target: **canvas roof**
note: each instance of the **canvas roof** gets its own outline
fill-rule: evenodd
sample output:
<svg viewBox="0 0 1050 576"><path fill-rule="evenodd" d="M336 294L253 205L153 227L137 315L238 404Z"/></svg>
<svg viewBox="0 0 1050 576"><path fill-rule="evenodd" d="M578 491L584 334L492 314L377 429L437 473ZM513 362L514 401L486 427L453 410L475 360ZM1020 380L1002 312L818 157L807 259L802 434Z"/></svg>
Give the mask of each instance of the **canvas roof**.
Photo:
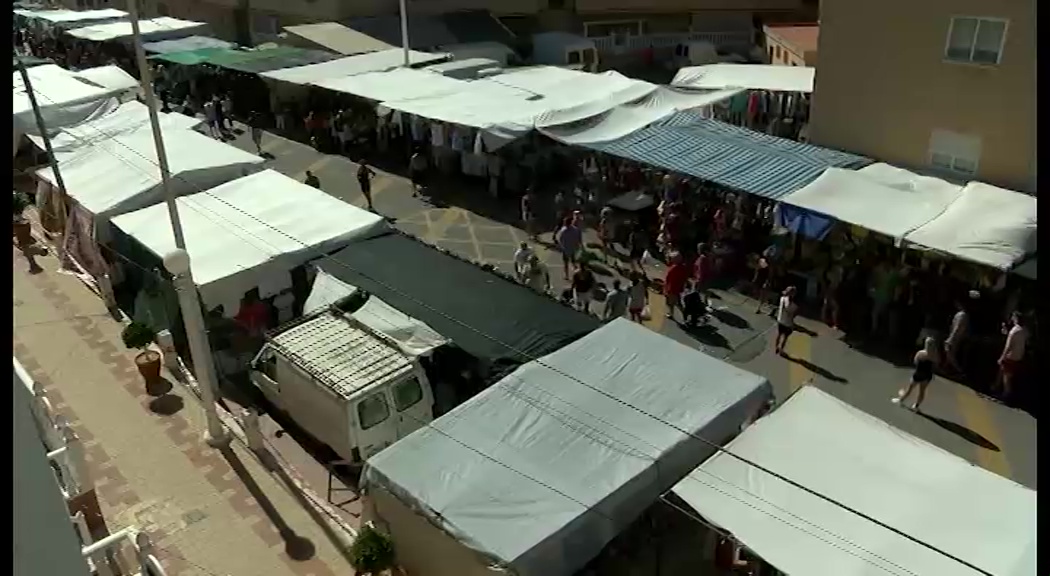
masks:
<svg viewBox="0 0 1050 576"><path fill-rule="evenodd" d="M60 162L81 153L85 149L117 135L135 131L149 126L149 113L146 105L134 100L124 103L107 113L78 124L63 128L51 136L51 146ZM164 132L171 130L196 128L204 122L200 119L173 112L171 113L159 113L159 122ZM44 148L43 138L31 134L28 138L40 149Z"/></svg>
<svg viewBox="0 0 1050 576"><path fill-rule="evenodd" d="M199 288L202 299L209 309L223 305L229 315L236 313L244 293L277 274L284 274L313 258L341 248L352 242L384 232L389 227L382 217L344 202L323 192L272 170L266 170L231 180L202 192L178 198L178 205L195 281ZM175 248L166 205L159 204L114 218L112 223L161 258Z"/></svg>
<svg viewBox="0 0 1050 576"><path fill-rule="evenodd" d="M578 312L524 286L403 234L392 234L371 239L316 263L317 267L343 282L377 296L402 312L425 323L473 356L498 364L518 364L553 351L597 328L599 324L595 317ZM419 281L421 273L425 274L426 282Z"/></svg>
<svg viewBox="0 0 1050 576"><path fill-rule="evenodd" d="M235 43L229 42L206 36L189 36L187 37L155 42L143 43L143 49L147 52L157 54L166 54L207 49L232 49L236 47Z"/></svg>
<svg viewBox="0 0 1050 576"><path fill-rule="evenodd" d="M324 22L318 23L284 27L284 31L289 34L303 39L333 52L345 55L353 55L381 51L390 49L395 47L337 22Z"/></svg>
<svg viewBox="0 0 1050 576"><path fill-rule="evenodd" d="M391 99L408 100L456 92L465 89L468 82L447 77L433 72L408 68L394 68L380 72L368 72L351 76L318 81L312 84L321 88L352 95L378 102L384 102Z"/></svg>
<svg viewBox="0 0 1050 576"><path fill-rule="evenodd" d="M519 576L568 576L580 569L682 477L715 451L696 436L719 444L734 434L772 394L768 381L624 319L618 319L538 361L526 363L497 384L369 459L362 476L366 488L381 487L488 561Z"/></svg>
<svg viewBox="0 0 1050 576"><path fill-rule="evenodd" d="M46 125L53 129L81 122L106 109L111 98L135 88L137 84L127 73L113 71L111 66L85 70L80 73L74 73L53 64L47 64L28 69L27 73ZM34 134L38 132L31 104L20 74L13 72L13 121L16 132Z"/></svg>
<svg viewBox="0 0 1050 576"><path fill-rule="evenodd" d="M313 84L325 81L336 81L361 74L389 71L401 67L404 60L404 52L399 49L389 49L337 59L321 63L260 73L260 77L298 84ZM447 55L414 51L410 51L409 58L413 66L447 59Z"/></svg>
<svg viewBox="0 0 1050 576"><path fill-rule="evenodd" d="M937 184L935 180L892 183L877 180L868 176L862 171L847 170L833 167L828 169L812 182L781 199L784 203L808 210L900 240L913 231L930 222L945 212L960 196L962 188L945 183Z"/></svg>
<svg viewBox="0 0 1050 576"><path fill-rule="evenodd" d="M259 74L276 70L305 66L335 60L338 56L329 52L285 46L277 46L270 48L251 50L230 50L213 52L208 54L205 63L215 66L241 72Z"/></svg>
<svg viewBox="0 0 1050 576"><path fill-rule="evenodd" d="M997 576L1035 575L1037 493L914 437L811 386L805 386L770 414L758 420L726 446L726 450L912 537L929 544ZM674 492L706 519L713 522L783 573L811 576L913 576L938 575L979 576L979 572L726 454L720 453L707 460L674 488Z"/></svg>
<svg viewBox="0 0 1050 576"><path fill-rule="evenodd" d="M707 65L686 67L679 70L672 81L672 85L685 88L706 89L744 88L749 89L811 93L813 89L815 76L815 68L809 67L751 64L720 63Z"/></svg>
<svg viewBox="0 0 1050 576"><path fill-rule="evenodd" d="M163 196L154 140L150 128L141 128L100 142L62 162L61 171L67 193L85 209L96 216L110 217L162 202ZM263 159L192 130L174 129L165 131L163 136L175 193L180 195L204 190L255 171L261 167ZM49 166L35 172L38 177L54 185L54 176Z"/></svg>
<svg viewBox="0 0 1050 576"><path fill-rule="evenodd" d="M99 9L95 10L76 11L64 10L45 11L29 14L30 18L42 20L53 23L60 23L127 18L128 13L124 11L115 9Z"/></svg>
<svg viewBox="0 0 1050 576"><path fill-rule="evenodd" d="M139 25L140 35L145 40L179 37L193 35L207 29L207 23L182 20L168 17L159 17L148 20L140 20ZM67 32L71 36L85 40L100 42L131 37L133 34L131 22L117 22L73 29Z"/></svg>
<svg viewBox="0 0 1050 576"><path fill-rule="evenodd" d="M1004 270L1009 270L1037 251L1037 197L977 182L971 182L964 187L958 199L937 218L908 234L905 241L952 255L958 258Z"/></svg>
<svg viewBox="0 0 1050 576"><path fill-rule="evenodd" d="M868 164L870 160L859 156L764 134L704 117L695 111L679 112L616 140L581 144L587 147L663 169L689 175L752 194L777 200L808 185L830 167L859 168Z"/></svg>

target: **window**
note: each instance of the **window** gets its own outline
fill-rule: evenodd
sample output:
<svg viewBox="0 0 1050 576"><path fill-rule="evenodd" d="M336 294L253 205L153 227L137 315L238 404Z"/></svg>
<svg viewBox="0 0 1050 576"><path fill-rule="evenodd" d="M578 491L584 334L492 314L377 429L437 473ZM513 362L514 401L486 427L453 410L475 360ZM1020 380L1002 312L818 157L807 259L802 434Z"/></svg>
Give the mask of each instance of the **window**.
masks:
<svg viewBox="0 0 1050 576"><path fill-rule="evenodd" d="M579 51L570 51L567 55L567 61L569 65L578 64L581 62L581 56Z"/></svg>
<svg viewBox="0 0 1050 576"><path fill-rule="evenodd" d="M929 158L929 162L933 167L960 175L971 176L976 174L981 153L981 139L975 136L965 135L943 130L934 130L931 136Z"/></svg>
<svg viewBox="0 0 1050 576"><path fill-rule="evenodd" d="M779 60L781 57L781 49L779 45L776 45L774 49L776 59Z"/></svg>
<svg viewBox="0 0 1050 576"><path fill-rule="evenodd" d="M401 412L410 408L419 402L423 397L423 391L418 380L414 378L396 384L393 388L394 403L397 410Z"/></svg>
<svg viewBox="0 0 1050 576"><path fill-rule="evenodd" d="M998 64L1001 59L1008 21L1000 19L964 17L956 17L951 20L946 49L945 58L951 61L957 62L983 64Z"/></svg>
<svg viewBox="0 0 1050 576"><path fill-rule="evenodd" d="M381 423L387 419L389 415L389 407L385 397L381 391L368 397L358 403L357 408L360 425L362 430L367 430Z"/></svg>

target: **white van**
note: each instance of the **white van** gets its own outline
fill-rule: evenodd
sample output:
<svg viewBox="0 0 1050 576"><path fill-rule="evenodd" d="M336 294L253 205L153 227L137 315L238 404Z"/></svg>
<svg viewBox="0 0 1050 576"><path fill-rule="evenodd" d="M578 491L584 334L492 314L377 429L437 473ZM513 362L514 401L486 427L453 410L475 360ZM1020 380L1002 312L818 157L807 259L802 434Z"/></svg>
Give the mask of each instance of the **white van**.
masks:
<svg viewBox="0 0 1050 576"><path fill-rule="evenodd" d="M350 315L333 307L308 315L273 334L251 364L251 380L274 406L285 413L308 433L330 447L342 458L352 463L359 463L433 420L434 397L431 385L417 357L408 353L387 335L371 329Z"/></svg>

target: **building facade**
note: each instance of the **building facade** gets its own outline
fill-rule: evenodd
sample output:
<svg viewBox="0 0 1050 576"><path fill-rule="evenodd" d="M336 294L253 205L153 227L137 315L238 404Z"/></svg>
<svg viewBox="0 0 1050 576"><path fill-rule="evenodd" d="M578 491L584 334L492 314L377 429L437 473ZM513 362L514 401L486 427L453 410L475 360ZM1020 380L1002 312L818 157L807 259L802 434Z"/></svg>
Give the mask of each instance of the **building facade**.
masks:
<svg viewBox="0 0 1050 576"><path fill-rule="evenodd" d="M765 41L765 49L770 63L775 65L816 67L818 51L819 25L786 26L766 25L763 29Z"/></svg>
<svg viewBox="0 0 1050 576"><path fill-rule="evenodd" d="M960 180L978 180L1021 191L1035 191L1036 155L1036 0L883 0L877 3L854 0L823 0L821 8L820 59L812 102L810 138L813 143L857 153L904 167L924 169Z"/></svg>

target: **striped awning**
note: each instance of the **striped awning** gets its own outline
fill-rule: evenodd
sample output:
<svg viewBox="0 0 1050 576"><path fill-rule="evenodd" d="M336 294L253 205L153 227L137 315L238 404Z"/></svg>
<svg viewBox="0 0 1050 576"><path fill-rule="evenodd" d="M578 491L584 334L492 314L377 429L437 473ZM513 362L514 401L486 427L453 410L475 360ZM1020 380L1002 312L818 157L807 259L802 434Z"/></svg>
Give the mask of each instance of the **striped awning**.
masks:
<svg viewBox="0 0 1050 576"><path fill-rule="evenodd" d="M703 117L695 111L683 111L621 138L587 145L593 149L667 170L689 175L741 191L772 199L779 199L809 184L830 167L856 169L873 162L863 157L768 135Z"/></svg>

